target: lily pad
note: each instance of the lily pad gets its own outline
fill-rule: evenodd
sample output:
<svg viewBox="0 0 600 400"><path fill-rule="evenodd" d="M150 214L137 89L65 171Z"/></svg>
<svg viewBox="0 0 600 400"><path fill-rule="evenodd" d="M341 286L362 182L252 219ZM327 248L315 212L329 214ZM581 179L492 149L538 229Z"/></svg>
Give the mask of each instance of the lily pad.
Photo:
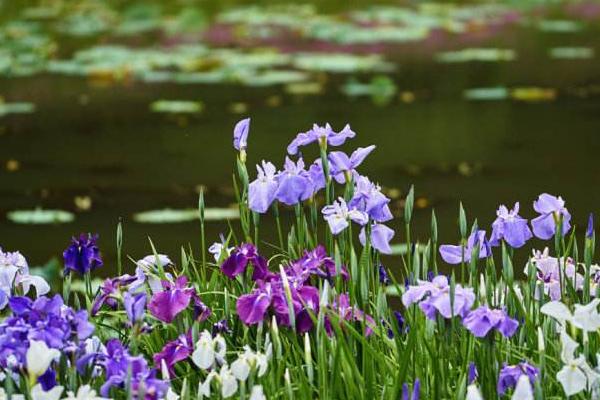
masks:
<svg viewBox="0 0 600 400"><path fill-rule="evenodd" d="M550 49L549 54L551 58L558 59L591 59L594 57L595 53L594 49L590 47L556 47Z"/></svg>
<svg viewBox="0 0 600 400"><path fill-rule="evenodd" d="M468 100L481 101L506 100L509 96L509 90L505 87L484 87L478 88L466 89L463 93L463 97Z"/></svg>
<svg viewBox="0 0 600 400"><path fill-rule="evenodd" d="M27 102L17 102L7 103L3 102L0 97L0 117L10 114L24 114L33 113L35 110L35 104Z"/></svg>
<svg viewBox="0 0 600 400"><path fill-rule="evenodd" d="M194 221L199 219L199 213L198 209L178 209L164 208L166 209L155 210L137 213L133 215L134 221L140 223L158 224L165 223L176 223ZM208 208L204 210L204 217L206 221L214 221L235 219L239 219L239 210L234 208Z"/></svg>
<svg viewBox="0 0 600 400"><path fill-rule="evenodd" d="M153 102L150 106L151 111L160 113L189 114L199 113L203 110L204 106L202 102L195 101L173 100L160 100Z"/></svg>
<svg viewBox="0 0 600 400"><path fill-rule="evenodd" d="M461 50L437 53L435 57L436 61L443 63L463 63L476 61L483 62L501 62L512 61L516 59L516 52L511 49L489 48L469 48Z"/></svg>
<svg viewBox="0 0 600 400"><path fill-rule="evenodd" d="M17 224L54 224L69 223L74 221L75 217L73 213L67 211L36 208L33 210L16 210L7 213L7 218L8 220Z"/></svg>

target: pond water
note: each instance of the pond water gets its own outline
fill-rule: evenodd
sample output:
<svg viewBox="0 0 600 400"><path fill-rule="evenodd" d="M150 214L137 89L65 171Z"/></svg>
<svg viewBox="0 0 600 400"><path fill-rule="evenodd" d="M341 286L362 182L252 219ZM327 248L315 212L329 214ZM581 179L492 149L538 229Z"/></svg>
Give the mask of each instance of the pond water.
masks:
<svg viewBox="0 0 600 400"><path fill-rule="evenodd" d="M125 252L138 259L150 252L149 237L160 251L177 257L181 245L199 250L199 223L144 224L133 221L136 212L166 208L195 208L200 187L204 187L207 207L226 207L234 202L231 184L235 155L231 145L233 124L246 115L252 118L248 156L250 166L264 158L281 165L287 144L299 132L309 129L313 122L329 122L337 129L349 122L358 136L344 150L376 143L377 147L360 169L382 185L393 198L394 214L402 216L402 198L413 183L418 197L414 226L418 240L427 240L432 207L437 212L441 241L456 241L459 200L463 202L471 222L477 216L480 226L488 229L498 205L520 201L523 217L534 216L530 205L540 192L563 195L577 225L585 224L588 212L600 212L598 153L600 149L600 28L593 8L582 16L535 8L514 10L507 8L499 21L459 33L442 33L432 30L423 38L393 45L372 43L356 46L264 32L265 38L231 37L231 26L241 30L239 21L227 26L217 16L231 10L205 11L201 35L156 34L156 29L121 36L105 31L85 36L49 35L59 48L41 61L45 67L32 71L14 70L0 74L0 93L6 105L17 102L34 104L34 112L0 115L0 247L21 250L34 265L59 255L73 233L98 232L106 259L114 259L116 223L123 221ZM291 76L302 84L266 84L258 87L248 84L221 79L211 83L176 82L167 77L139 79L128 75L117 79L115 63L105 70L64 73L72 64L63 63L48 67L48 60L71 60L76 52L102 44L120 44L135 48L163 49L166 57L179 42L204 43L207 47L251 50L267 44L285 54L310 51L379 55L387 65L345 72L303 71L298 60L294 69L310 74L308 79ZM13 210L37 208L67 210L76 216L70 223L37 225L12 223L6 215ZM193 101L201 112L168 114L151 111L151 104L157 100ZM207 222L208 242L227 230L226 221ZM22 10L10 7L11 18L4 18L4 25L23 19ZM263 219L266 239L273 238L273 220ZM403 241L401 217L392 224L398 231L395 242ZM466 49L498 49L487 52L456 52ZM361 90L380 95L349 96ZM312 161L317 154L308 150L304 156Z"/></svg>

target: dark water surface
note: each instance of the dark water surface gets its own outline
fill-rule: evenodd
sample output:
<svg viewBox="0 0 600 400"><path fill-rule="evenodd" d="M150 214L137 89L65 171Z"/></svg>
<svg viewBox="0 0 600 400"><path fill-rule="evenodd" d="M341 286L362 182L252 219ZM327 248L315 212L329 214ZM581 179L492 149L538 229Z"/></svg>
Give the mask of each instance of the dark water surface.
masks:
<svg viewBox="0 0 600 400"><path fill-rule="evenodd" d="M522 216L533 217L532 202L542 191L564 196L578 226L585 223L588 211L600 214L600 94L600 63L597 56L590 60L551 60L546 55L551 46L588 46L600 51L597 31L563 35L516 28L496 38L485 40L478 45L514 48L520 57L509 63L436 64L425 52L386 54L398 63L399 69L390 75L400 91L410 91L416 98L411 102L396 100L385 106L377 106L369 98L349 99L338 90L350 75L329 76L324 94L315 96L294 96L283 93L280 87L254 88L231 85L188 85L135 83L100 85L87 79L44 74L31 77L0 78L0 94L8 101L26 101L36 103L36 113L0 117L0 246L7 250L21 250L33 264L43 263L66 247L70 236L82 231L99 232L101 246L108 260L114 259L116 222L123 220L126 253L138 258L150 253L149 236L160 251L177 257L181 244L199 250L199 226L196 222L147 226L132 221L132 213L165 207L186 208L196 206L199 185L205 186L207 207L232 204L231 183L235 154L231 146L231 131L235 121L247 115L252 117L248 157L252 175L254 163L266 158L281 166L286 146L296 133L308 129L313 122L330 122L336 129L349 122L358 135L345 149L376 143L377 147L360 169L386 188L397 188L402 196L393 201L395 214L401 216L401 198L414 183L420 207L416 210L414 226L419 240L426 240L432 206L438 215L441 241L456 241L458 202L463 201L470 221L477 216L480 226L489 228L498 204L521 201ZM463 89L491 86L535 86L556 89L557 97L553 101L529 103L510 100L479 102L464 100ZM39 206L76 211L76 220L64 225L17 225L4 218L7 211ZM174 117L149 112L149 104L158 99L202 100L206 109L198 116ZM211 222L207 224L209 244L228 228L226 222ZM92 198L91 210L78 213L73 198L84 195ZM231 113L231 103L244 102L248 110L241 114ZM273 238L272 220L264 219L266 239ZM391 225L399 231L394 242L403 240L400 217ZM3 165L17 159L20 168L11 172ZM313 148L304 155L310 160L317 155Z"/></svg>

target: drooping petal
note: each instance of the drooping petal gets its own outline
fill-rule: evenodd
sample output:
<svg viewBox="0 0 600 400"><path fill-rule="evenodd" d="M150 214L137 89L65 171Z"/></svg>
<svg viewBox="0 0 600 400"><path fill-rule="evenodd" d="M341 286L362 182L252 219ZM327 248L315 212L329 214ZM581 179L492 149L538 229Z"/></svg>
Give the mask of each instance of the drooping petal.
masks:
<svg viewBox="0 0 600 400"><path fill-rule="evenodd" d="M236 307L238 315L243 322L248 325L256 324L263 320L271 301L268 294L258 291L254 293L240 296L237 301Z"/></svg>

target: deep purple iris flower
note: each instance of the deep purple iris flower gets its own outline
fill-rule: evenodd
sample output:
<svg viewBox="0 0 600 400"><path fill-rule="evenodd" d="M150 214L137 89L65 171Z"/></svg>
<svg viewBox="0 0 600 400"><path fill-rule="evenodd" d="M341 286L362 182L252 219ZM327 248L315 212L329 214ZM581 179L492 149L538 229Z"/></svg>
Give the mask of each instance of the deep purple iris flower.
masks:
<svg viewBox="0 0 600 400"><path fill-rule="evenodd" d="M98 235L86 234L82 233L78 238L73 237L70 246L64 251L63 255L65 267L64 271L65 275L72 271L80 273L82 275L104 265L101 256L100 251L97 245Z"/></svg>
<svg viewBox="0 0 600 400"><path fill-rule="evenodd" d="M586 238L592 238L594 234L594 214L592 213L589 214L587 229L586 230Z"/></svg>
<svg viewBox="0 0 600 400"><path fill-rule="evenodd" d="M233 279L237 276L244 273L250 263L254 268L252 278L254 280L265 280L273 275L268 269L267 263L266 259L259 255L254 245L249 243L244 243L237 247L230 253L229 257L225 260L221 266L221 272L231 279Z"/></svg>
<svg viewBox="0 0 600 400"><path fill-rule="evenodd" d="M558 219L562 217L562 235L566 234L570 229L571 225L570 226L571 215L565 207L565 202L560 196L558 197L545 193L540 195L533 205L535 211L539 213L540 215L531 221L533 232L539 239L547 240L554 236Z"/></svg>
<svg viewBox="0 0 600 400"><path fill-rule="evenodd" d="M262 162L262 167L257 164L257 179L250 183L249 186L248 196L249 208L253 211L260 213L266 213L275 199L279 185L277 179L277 172L275 167L272 163L263 161Z"/></svg>
<svg viewBox="0 0 600 400"><path fill-rule="evenodd" d="M206 320L210 314L210 309L204 305L193 287L188 286L188 281L186 276L180 276L174 282L166 281L162 281L163 290L154 294L151 299L148 308L152 315L163 322L170 323L174 320L177 315L187 308L191 300L194 300L194 304L196 319L200 321Z"/></svg>
<svg viewBox="0 0 600 400"><path fill-rule="evenodd" d="M419 400L420 398L420 380L417 378L414 383L412 393L410 393L408 384L404 383L402 386L402 400Z"/></svg>
<svg viewBox="0 0 600 400"><path fill-rule="evenodd" d="M504 239L512 248L521 248L533 235L528 225L527 220L518 215L519 211L519 204L517 201L512 210L508 210L507 206L501 205L497 211L497 218L492 225L492 232L489 243L492 246L499 246Z"/></svg>
<svg viewBox="0 0 600 400"><path fill-rule="evenodd" d="M163 362L166 366L170 377L172 379L176 377L174 368L177 363L187 359L192 354L193 350L191 331L186 334L182 334L176 339L167 343L160 352L154 355L153 359L155 367L160 370L162 368Z"/></svg>
<svg viewBox="0 0 600 400"><path fill-rule="evenodd" d="M380 264L378 269L379 275L379 282L384 285L388 285L392 282L391 281L389 278L385 268L383 264Z"/></svg>
<svg viewBox="0 0 600 400"><path fill-rule="evenodd" d="M286 157L284 168L279 174L277 178L278 186L275 196L278 201L287 205L295 205L311 197L315 191L315 186L312 181L311 176L305 169L305 165L303 159L299 158L295 164L289 157Z"/></svg>
<svg viewBox="0 0 600 400"><path fill-rule="evenodd" d="M457 316L462 317L466 316L470 310L475 300L475 295L472 288L463 288L460 284L456 284L454 288L454 300L451 307L450 288L447 277L443 275L439 275L431 281L419 281L417 285L409 286L401 299L406 308L413 304L418 303L421 309L428 319L435 320L437 313L447 319Z"/></svg>
<svg viewBox="0 0 600 400"><path fill-rule="evenodd" d="M393 217L388 205L390 201L381 191L381 188L377 185L373 183L366 177L355 174L355 184L353 196L349 203L349 208L355 208L368 214L371 219L377 222L385 222L391 220Z"/></svg>
<svg viewBox="0 0 600 400"><path fill-rule="evenodd" d="M330 174L338 183L342 184L346 183L347 177L350 177L354 173L356 169L375 148L376 146L372 145L365 148L359 147L349 156L345 153L340 151L334 151L329 153L328 157L330 168Z"/></svg>
<svg viewBox="0 0 600 400"><path fill-rule="evenodd" d="M139 293L133 295L126 291L123 295L123 301L125 309L129 322L133 325L138 322L143 320L144 315L146 306L147 298L146 293Z"/></svg>
<svg viewBox="0 0 600 400"><path fill-rule="evenodd" d="M335 262L332 258L327 255L325 247L320 244L311 251L305 250L302 258L292 261L289 266L285 271L288 276L293 280L303 284L312 276L317 276L321 278L328 279L336 276L337 272ZM340 265L340 274L343 280L347 280L349 276L347 269L344 265Z"/></svg>
<svg viewBox="0 0 600 400"><path fill-rule="evenodd" d="M475 363L474 362L470 362L468 368L468 385L472 384L478 377L479 376L477 368Z"/></svg>
<svg viewBox="0 0 600 400"><path fill-rule="evenodd" d="M371 229L370 240L371 246L378 251L383 254L392 254L392 249L390 243L393 238L395 234L394 230L390 228L385 225L376 223L371 225ZM359 234L359 240L363 247L366 243L366 231L364 226Z"/></svg>
<svg viewBox="0 0 600 400"><path fill-rule="evenodd" d="M232 331L230 327L229 326L227 319L223 319L214 323L212 327L212 332L213 337L217 335L218 334L230 334Z"/></svg>
<svg viewBox="0 0 600 400"><path fill-rule="evenodd" d="M526 362L522 362L515 365L504 365L499 374L497 385L497 391L499 396L503 396L509 389L514 389L519 379L523 375L527 375L532 386L539 376L539 370L534 366Z"/></svg>
<svg viewBox="0 0 600 400"><path fill-rule="evenodd" d="M105 372L104 382L100 389L100 394L105 397L109 396L110 389L114 387L124 389L129 381L131 394L133 399L142 400L156 400L164 398L169 388L169 383L156 378L156 370L149 368L147 363L143 356L132 356L126 347L117 339L112 339L107 342L105 352L96 358L94 362L102 367ZM144 398L140 396L143 392Z"/></svg>
<svg viewBox="0 0 600 400"><path fill-rule="evenodd" d="M504 310L496 309L491 309L484 305L470 312L463 320L463 324L475 337L485 337L490 331L495 330L499 332L505 337L509 338L513 336L519 326L518 321L508 316Z"/></svg>
<svg viewBox="0 0 600 400"><path fill-rule="evenodd" d="M479 245L479 259L490 257L491 253L491 248L485 236L485 231L479 230L470 234L465 247L458 245L444 245L440 246L439 251L442 258L447 264L459 264L462 262L470 262L474 246Z"/></svg>
<svg viewBox="0 0 600 400"><path fill-rule="evenodd" d="M235 125L233 133L233 145L236 150L241 151L247 149L247 140L249 132L250 122L250 118L246 118L241 120Z"/></svg>
<svg viewBox="0 0 600 400"><path fill-rule="evenodd" d="M86 310L76 311L65 305L59 294L52 297L41 296L34 301L27 297L12 297L9 301L10 314L0 324L0 368L9 371L18 371L26 366L26 354L30 340L44 341L48 347L56 349L69 356L78 357L78 343L87 339L94 332L94 327L88 320L88 315ZM52 382L51 376L46 376L44 385L48 385Z"/></svg>
<svg viewBox="0 0 600 400"><path fill-rule="evenodd" d="M298 148L316 142L318 142L321 147L324 147L328 145L333 146L342 146L346 140L354 137L356 133L351 130L350 125L346 125L340 132L335 132L328 123L324 127L314 124L311 130L303 133L299 133L293 141L289 145L287 148L289 154L294 155L298 153Z"/></svg>

